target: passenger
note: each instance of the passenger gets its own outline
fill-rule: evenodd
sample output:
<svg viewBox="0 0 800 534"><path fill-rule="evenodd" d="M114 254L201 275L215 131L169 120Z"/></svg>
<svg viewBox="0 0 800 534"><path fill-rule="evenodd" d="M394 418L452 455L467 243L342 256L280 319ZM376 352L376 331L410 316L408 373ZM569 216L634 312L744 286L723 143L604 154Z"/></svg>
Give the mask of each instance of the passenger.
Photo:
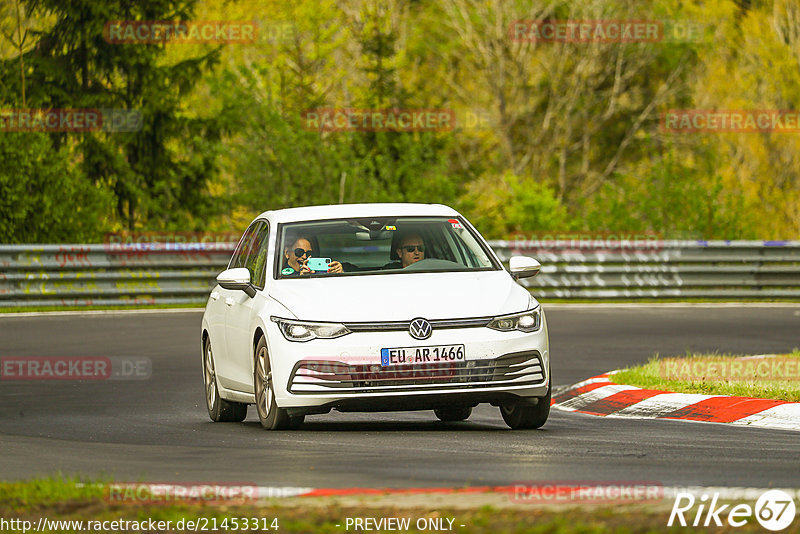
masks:
<svg viewBox="0 0 800 534"><path fill-rule="evenodd" d="M312 239L307 236L301 236L292 241L292 246L284 248L284 267L281 271L281 275L292 275L296 274L305 275L311 273L311 269L307 265L308 259L316 255L317 251L312 247ZM327 272L332 273L340 273L344 271L341 263L337 261L331 261Z"/></svg>

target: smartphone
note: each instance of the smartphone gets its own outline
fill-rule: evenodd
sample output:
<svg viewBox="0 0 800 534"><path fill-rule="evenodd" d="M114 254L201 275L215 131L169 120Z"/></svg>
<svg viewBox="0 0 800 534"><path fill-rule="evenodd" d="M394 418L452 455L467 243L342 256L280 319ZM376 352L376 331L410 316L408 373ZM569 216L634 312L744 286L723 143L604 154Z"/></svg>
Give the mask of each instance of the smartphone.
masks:
<svg viewBox="0 0 800 534"><path fill-rule="evenodd" d="M329 267L331 260L330 258L319 258L313 257L309 258L306 264L311 271L327 271Z"/></svg>

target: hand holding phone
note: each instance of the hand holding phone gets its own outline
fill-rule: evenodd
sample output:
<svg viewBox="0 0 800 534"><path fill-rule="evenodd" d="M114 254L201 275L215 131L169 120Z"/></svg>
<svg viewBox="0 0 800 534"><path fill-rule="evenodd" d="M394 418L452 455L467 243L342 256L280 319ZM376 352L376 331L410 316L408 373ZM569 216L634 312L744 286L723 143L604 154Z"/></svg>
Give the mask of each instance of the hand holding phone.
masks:
<svg viewBox="0 0 800 534"><path fill-rule="evenodd" d="M326 272L328 271L331 260L330 258L317 258L313 257L308 259L306 266L312 271L322 271Z"/></svg>

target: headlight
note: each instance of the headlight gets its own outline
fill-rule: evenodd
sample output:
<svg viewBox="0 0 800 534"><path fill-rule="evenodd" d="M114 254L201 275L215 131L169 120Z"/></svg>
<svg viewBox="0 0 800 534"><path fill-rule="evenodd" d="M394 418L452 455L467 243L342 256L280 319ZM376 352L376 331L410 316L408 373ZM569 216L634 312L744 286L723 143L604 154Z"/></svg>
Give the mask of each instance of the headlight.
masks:
<svg viewBox="0 0 800 534"><path fill-rule="evenodd" d="M303 342L308 341L316 338L329 339L343 336L351 332L343 324L335 323L329 323L307 322L280 318L271 316L271 320L276 323L284 336L288 341Z"/></svg>
<svg viewBox="0 0 800 534"><path fill-rule="evenodd" d="M540 311L538 307L536 309L516 314L497 317L492 320L487 326L490 328L501 331L512 331L516 330L524 332L533 332L538 330L541 325Z"/></svg>

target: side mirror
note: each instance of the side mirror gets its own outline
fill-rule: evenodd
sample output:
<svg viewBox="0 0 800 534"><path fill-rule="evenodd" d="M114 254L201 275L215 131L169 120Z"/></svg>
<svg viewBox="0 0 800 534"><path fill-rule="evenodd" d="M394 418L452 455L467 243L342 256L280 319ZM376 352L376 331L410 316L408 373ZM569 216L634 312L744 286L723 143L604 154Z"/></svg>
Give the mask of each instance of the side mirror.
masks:
<svg viewBox="0 0 800 534"><path fill-rule="evenodd" d="M517 280L521 278L532 277L539 273L541 266L540 262L533 258L525 256L512 256L509 261L509 270L513 278Z"/></svg>
<svg viewBox="0 0 800 534"><path fill-rule="evenodd" d="M228 269L220 273L216 279L218 284L223 288L231 290L243 290L249 297L253 298L256 293L255 287L251 284L250 277L250 271L246 268L234 268L232 269Z"/></svg>

